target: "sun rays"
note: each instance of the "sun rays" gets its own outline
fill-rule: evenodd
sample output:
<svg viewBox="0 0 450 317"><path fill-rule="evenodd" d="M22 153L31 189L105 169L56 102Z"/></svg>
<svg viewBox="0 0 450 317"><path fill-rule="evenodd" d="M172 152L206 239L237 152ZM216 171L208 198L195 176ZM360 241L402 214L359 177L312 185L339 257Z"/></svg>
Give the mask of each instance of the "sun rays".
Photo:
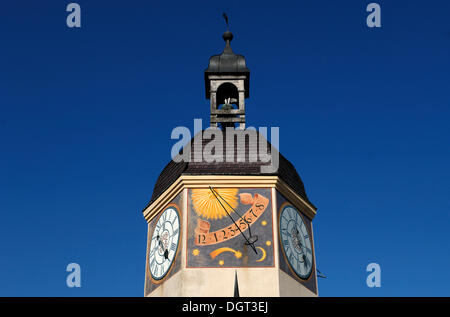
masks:
<svg viewBox="0 0 450 317"><path fill-rule="evenodd" d="M228 203L221 200L222 206L211 191L210 189L192 189L192 193L191 196L194 209L197 214L202 217L206 219L220 219L227 216L227 214L223 208L225 207L228 213L232 213L233 209L231 208L236 208L238 204L238 196L237 198L238 189L234 188L222 188L214 190Z"/></svg>

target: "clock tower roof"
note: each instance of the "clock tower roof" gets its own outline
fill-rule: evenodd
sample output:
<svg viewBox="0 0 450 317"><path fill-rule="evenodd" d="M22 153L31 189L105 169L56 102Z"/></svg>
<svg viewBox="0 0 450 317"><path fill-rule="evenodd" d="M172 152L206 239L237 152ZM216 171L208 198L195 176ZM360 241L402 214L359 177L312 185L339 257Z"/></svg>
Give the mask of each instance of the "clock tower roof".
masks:
<svg viewBox="0 0 450 317"><path fill-rule="evenodd" d="M234 292L234 296L317 296L317 280L312 225L317 209L309 200L302 180L293 164L279 152L279 132L277 127L246 127L246 104L249 97L249 70L244 56L235 54L230 45L234 35L228 30L228 16L224 13L227 29L223 35L225 46L221 54L211 56L204 74L206 93L210 111L208 129L201 119L194 119L193 131L186 127L178 127L171 131L172 139L178 139L169 152L171 159L161 172L155 183L150 200L142 211L148 226L144 296L191 296L193 288L198 296L230 296ZM247 283L251 279L257 279L258 283Z"/></svg>
<svg viewBox="0 0 450 317"><path fill-rule="evenodd" d="M223 130L223 153L222 162L207 162L203 156L200 162L195 162L195 156L201 154L207 144L211 141L210 137L203 137L205 130L198 134L190 141L190 162L176 162L172 160L168 163L159 176L156 182L151 199L147 206L151 204L175 182L181 175L231 175L252 176L256 175L267 176L279 176L293 191L304 199L310 204L314 206L307 197L303 182L292 163L279 153L279 166L276 172L268 173L261 173L261 166L268 166L268 162L262 162L258 155L257 162L249 162L249 152L257 150L259 142L266 142L267 146L267 153L270 154L271 148L271 144L260 133L256 132L258 142L251 143L246 141L241 144L226 137L227 130ZM234 149L234 158L233 162L227 162L227 146ZM247 133L245 130L233 130L232 132L237 136ZM195 145L196 138L201 143L201 147ZM237 160L237 156L246 158L242 161Z"/></svg>

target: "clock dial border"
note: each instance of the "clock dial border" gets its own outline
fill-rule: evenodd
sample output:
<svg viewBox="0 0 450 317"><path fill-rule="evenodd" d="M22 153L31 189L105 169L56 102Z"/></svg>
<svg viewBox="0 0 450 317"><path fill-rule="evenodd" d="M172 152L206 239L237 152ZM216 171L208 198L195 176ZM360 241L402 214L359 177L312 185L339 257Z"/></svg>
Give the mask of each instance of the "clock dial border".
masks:
<svg viewBox="0 0 450 317"><path fill-rule="evenodd" d="M146 258L147 266L147 273L148 277L152 283L157 285L162 283L169 277L170 273L174 267L180 250L182 231L182 217L179 206L174 203L169 203L164 209L157 217L154 222L155 226L151 232L148 239L147 252L147 260ZM149 256L150 252L151 241L154 233L156 229L156 225L161 217L169 208L173 208L176 212L178 217L179 225L179 231L178 235L177 248L174 254L174 257L170 264L170 267L160 279L155 279L152 274L150 270Z"/></svg>
<svg viewBox="0 0 450 317"><path fill-rule="evenodd" d="M315 253L312 233L311 228L307 228L311 225L305 221L305 217L307 217L302 214L301 210L286 200L280 207L278 211L278 221L277 225L279 242L280 248L282 252L283 257L290 271L298 280L302 282L306 282L310 280L315 274L314 269L315 271ZM290 262L287 258L285 248L282 242L281 227L281 219L282 211L288 206L292 207L301 217L310 238L311 237L310 241L312 250L312 263L310 272L307 278L301 277L293 268Z"/></svg>

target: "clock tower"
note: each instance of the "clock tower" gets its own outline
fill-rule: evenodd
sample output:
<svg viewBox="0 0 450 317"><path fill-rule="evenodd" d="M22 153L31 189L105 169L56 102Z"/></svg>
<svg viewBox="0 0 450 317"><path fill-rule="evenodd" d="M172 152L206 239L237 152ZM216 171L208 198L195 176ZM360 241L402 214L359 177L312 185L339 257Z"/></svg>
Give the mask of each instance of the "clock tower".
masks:
<svg viewBox="0 0 450 317"><path fill-rule="evenodd" d="M245 99L249 98L250 74L244 56L235 54L231 47L233 35L229 30L222 35L226 46L221 54L212 56L204 73L206 98L210 101L210 127L198 133L162 171L156 182L150 201L143 211L148 227L144 296L241 296L246 297L261 296L318 296L314 238L312 222L316 214L316 208L307 197L302 180L294 167L267 139L266 133L260 133L253 129L245 129Z"/></svg>

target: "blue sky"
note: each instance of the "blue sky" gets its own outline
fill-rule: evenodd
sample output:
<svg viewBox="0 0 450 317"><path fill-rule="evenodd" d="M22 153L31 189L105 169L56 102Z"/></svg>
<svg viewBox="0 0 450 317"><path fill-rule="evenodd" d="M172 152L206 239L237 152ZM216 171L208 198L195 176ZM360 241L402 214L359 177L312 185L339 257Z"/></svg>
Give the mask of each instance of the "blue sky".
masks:
<svg viewBox="0 0 450 317"><path fill-rule="evenodd" d="M143 296L144 284L146 225L141 212L151 195L156 178L170 158L172 128L183 125L193 129L193 118L208 120L209 105L204 96L203 72L211 55L220 53L224 45L221 36L225 29L221 13L227 11L235 38L232 43L235 52L245 55L251 72L250 97L247 101L247 122L254 126L280 126L280 150L296 167L303 180L310 200L319 208L314 224L318 268L329 277L318 281L321 296L450 296L450 241L448 229L450 222L450 30L448 1L380 1L382 28L372 30L365 25L367 1L199 1L78 1L82 9L82 28L70 29L65 25L67 1L52 1L10 1L0 6L0 215L0 296ZM78 262L82 269L82 288L66 288L67 263ZM381 265L381 288L366 287L366 266L373 261Z"/></svg>

